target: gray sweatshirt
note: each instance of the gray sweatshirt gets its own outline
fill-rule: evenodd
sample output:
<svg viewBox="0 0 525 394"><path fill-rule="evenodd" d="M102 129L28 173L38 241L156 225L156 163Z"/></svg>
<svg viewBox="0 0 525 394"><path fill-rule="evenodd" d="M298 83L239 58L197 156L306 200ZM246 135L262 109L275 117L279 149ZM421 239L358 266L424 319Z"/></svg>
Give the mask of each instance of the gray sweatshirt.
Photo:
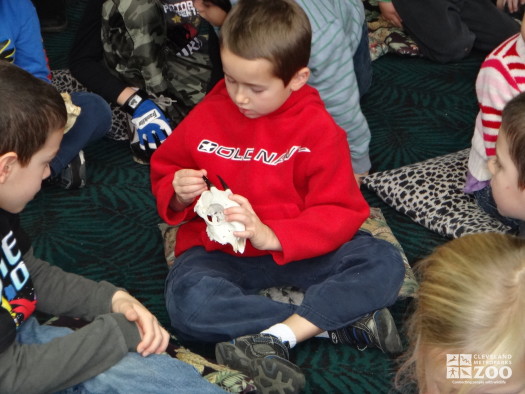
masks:
<svg viewBox="0 0 525 394"><path fill-rule="evenodd" d="M24 239L25 235L18 225L18 217L0 209L1 262L0 267L2 302L0 318L0 393L44 393L57 391L77 384L97 375L114 365L130 351L135 351L141 337L136 324L127 320L122 314L111 313L111 299L118 288L104 281L98 283L75 274L67 273L57 267L35 257L31 247L24 253L28 246L27 237L19 243L27 245L18 247L17 235ZM36 310L52 315L82 318L90 323L68 335L41 345L26 345L18 343L14 336L17 325L23 325L36 304ZM12 274L16 270L18 279L14 280Z"/></svg>

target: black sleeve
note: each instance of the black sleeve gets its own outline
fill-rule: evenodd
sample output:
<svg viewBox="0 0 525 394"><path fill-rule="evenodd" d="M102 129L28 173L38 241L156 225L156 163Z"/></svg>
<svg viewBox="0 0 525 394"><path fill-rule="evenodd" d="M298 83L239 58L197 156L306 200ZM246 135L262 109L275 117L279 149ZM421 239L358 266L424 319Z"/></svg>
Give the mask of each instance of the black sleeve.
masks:
<svg viewBox="0 0 525 394"><path fill-rule="evenodd" d="M220 45L218 37L213 27L210 26L209 41L208 40L209 50L209 54L212 67L211 71L210 80L207 90L207 92L211 91L215 84L224 77L220 55Z"/></svg>
<svg viewBox="0 0 525 394"><path fill-rule="evenodd" d="M116 104L116 101L119 95L127 86L124 82L112 74L105 64L103 58L103 48L101 35L102 21L102 6L105 0L92 0L88 1L73 44L70 55L70 63L69 65L72 75L88 89L100 95L109 102Z"/></svg>
<svg viewBox="0 0 525 394"><path fill-rule="evenodd" d="M37 297L37 310L51 315L74 317L79 317L87 321L93 320L96 316L111 312L111 300L118 288L106 281L97 282L73 273L66 272L57 266L51 265L47 262L35 257L31 248L23 257L32 279Z"/></svg>

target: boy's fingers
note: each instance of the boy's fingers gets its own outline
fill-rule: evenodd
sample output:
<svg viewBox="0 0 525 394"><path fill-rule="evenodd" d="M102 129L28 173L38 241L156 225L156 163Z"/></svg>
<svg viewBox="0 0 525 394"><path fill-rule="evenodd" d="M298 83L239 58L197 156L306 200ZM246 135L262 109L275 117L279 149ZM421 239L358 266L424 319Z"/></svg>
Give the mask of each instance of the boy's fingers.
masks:
<svg viewBox="0 0 525 394"><path fill-rule="evenodd" d="M152 321L152 325L149 331L149 338L144 337L143 351L140 353L144 356L147 356L151 354L160 353L166 349L162 347L165 341L165 339L162 331L163 331L161 327L156 320Z"/></svg>
<svg viewBox="0 0 525 394"><path fill-rule="evenodd" d="M136 321L138 318L138 314L136 310L132 307L131 307L126 310L125 315L126 319L130 321Z"/></svg>

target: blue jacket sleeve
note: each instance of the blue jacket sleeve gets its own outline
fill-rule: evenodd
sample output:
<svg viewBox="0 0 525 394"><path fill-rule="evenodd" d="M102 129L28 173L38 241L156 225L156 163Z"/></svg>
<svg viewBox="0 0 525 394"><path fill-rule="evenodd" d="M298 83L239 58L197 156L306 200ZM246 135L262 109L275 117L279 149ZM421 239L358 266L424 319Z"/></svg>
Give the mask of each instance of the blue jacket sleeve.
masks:
<svg viewBox="0 0 525 394"><path fill-rule="evenodd" d="M50 72L40 30L40 25L36 11L30 0L19 0L12 3L16 3L16 18L11 19L12 23L16 23L18 27L17 34L13 38L16 51L15 54L15 64L41 79L50 82Z"/></svg>

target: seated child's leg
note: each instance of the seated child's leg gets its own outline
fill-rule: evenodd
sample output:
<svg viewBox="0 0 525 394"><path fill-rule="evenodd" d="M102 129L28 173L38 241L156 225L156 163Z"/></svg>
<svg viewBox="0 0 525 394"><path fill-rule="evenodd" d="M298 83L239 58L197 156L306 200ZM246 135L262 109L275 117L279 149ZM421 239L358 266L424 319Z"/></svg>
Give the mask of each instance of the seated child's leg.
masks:
<svg viewBox="0 0 525 394"><path fill-rule="evenodd" d="M194 367L168 355L151 355L145 358L136 353L129 353L122 360L109 369L93 378L64 391L63 393L71 392L104 393L124 393L128 394L133 391L147 393L171 393L176 392L177 388L184 388L187 392L204 393L219 393L223 391L203 378ZM56 338L66 336L74 331L69 328L43 325L39 324L36 318L32 317L23 323L17 335L18 342L25 344L37 344L46 343Z"/></svg>
<svg viewBox="0 0 525 394"><path fill-rule="evenodd" d="M334 253L327 255L329 261L318 263L332 266L332 272L323 282L307 287L302 305L298 308L297 313L315 325L324 330L333 330L347 326L368 313L390 306L396 301L405 273L403 261L399 251L389 242L375 238L368 234L360 231L355 235L353 239L342 246Z"/></svg>
<svg viewBox="0 0 525 394"><path fill-rule="evenodd" d="M258 332L284 320L294 313L297 306L274 301L264 296L258 295L259 290L277 285L268 271L279 268L270 256L241 258L220 252L206 252L202 247L195 247L185 252L177 258L167 277L165 291L166 307L173 327L180 339L213 342L225 341L239 336Z"/></svg>
<svg viewBox="0 0 525 394"><path fill-rule="evenodd" d="M502 10L499 10L491 0L468 0L463 2L462 11L462 16L471 31L475 34L476 38L474 45L475 48L486 52L491 51L508 38L520 31L519 23L510 15Z"/></svg>
<svg viewBox="0 0 525 394"><path fill-rule="evenodd" d="M392 3L403 21L404 29L409 32L416 42L424 56L430 59L442 63L461 60L470 53L476 39L475 35L462 20L460 4L452 0L428 1L424 2L417 0L393 0Z"/></svg>
<svg viewBox="0 0 525 394"><path fill-rule="evenodd" d="M196 393L225 393L217 386L210 383L200 375L194 367L184 362L166 355L151 355L145 358L136 353L129 353L111 368L96 376L65 391L95 393L153 393L157 394L181 392Z"/></svg>
<svg viewBox="0 0 525 394"><path fill-rule="evenodd" d="M22 344L39 344L46 343L56 338L67 335L73 331L69 328L44 325L40 325L35 317L31 317L21 325L17 333L17 341Z"/></svg>
<svg viewBox="0 0 525 394"><path fill-rule="evenodd" d="M497 220L510 227L513 233L517 233L521 224L519 220L503 216L499 213L494 199L492 193L492 189L490 184L483 188L479 190L472 193L475 198L478 205L481 209L490 215Z"/></svg>
<svg viewBox="0 0 525 394"><path fill-rule="evenodd" d="M316 335L323 330L336 330L347 326L359 320L363 324L353 331L370 332L369 338L384 334L392 337L385 341L380 338L373 338L372 347L377 342L383 351L391 351L401 347L395 324L389 313L384 307L393 304L396 299L404 277L404 265L400 253L391 243L374 238L365 232L358 232L353 239L334 252L315 258L290 263L280 267L278 271L284 282L307 290L303 302L297 309L295 313L277 324L270 326L261 333L241 336L232 341L216 344L216 357L219 362L244 373L253 378L257 386L265 392L301 392L305 382L305 378L299 367L290 362L288 349L294 346L297 340L304 340ZM390 346L391 342L396 342L396 346ZM348 335L339 335L341 339ZM389 346L382 346L383 342ZM271 271L271 267L265 267Z"/></svg>
<svg viewBox="0 0 525 394"><path fill-rule="evenodd" d="M105 100L99 96L92 93L84 92L75 92L71 94L73 103L81 108L81 112L72 128L65 134L61 143L59 151L51 163L52 176L58 176L61 172L79 153L84 148L90 143L100 139L108 132L111 126L111 109Z"/></svg>

